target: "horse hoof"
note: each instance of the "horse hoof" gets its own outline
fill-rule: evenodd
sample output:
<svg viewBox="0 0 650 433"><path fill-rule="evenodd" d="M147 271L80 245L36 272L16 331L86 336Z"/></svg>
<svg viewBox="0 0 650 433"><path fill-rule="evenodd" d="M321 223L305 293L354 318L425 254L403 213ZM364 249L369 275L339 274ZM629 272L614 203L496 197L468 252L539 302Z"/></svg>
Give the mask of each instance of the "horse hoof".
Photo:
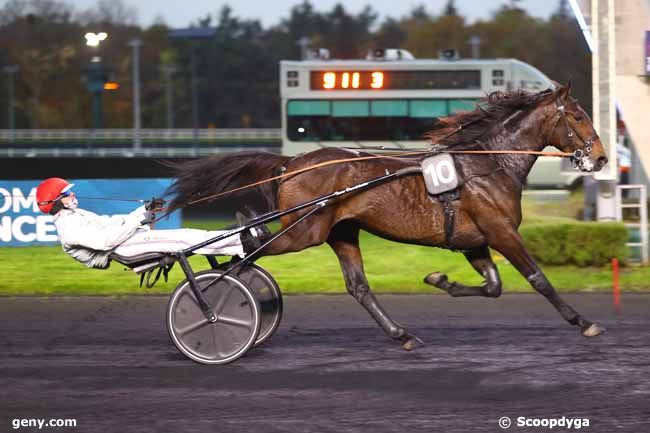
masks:
<svg viewBox="0 0 650 433"><path fill-rule="evenodd" d="M594 323L584 330L582 331L582 335L586 337L593 337L597 336L606 332L606 329Z"/></svg>
<svg viewBox="0 0 650 433"><path fill-rule="evenodd" d="M415 336L411 335L406 339L402 345L402 348L407 351L411 351L415 349L424 345L424 343L422 340Z"/></svg>
<svg viewBox="0 0 650 433"><path fill-rule="evenodd" d="M445 282L447 281L447 276L445 274L438 272L432 272L425 277L424 280L425 283L442 289L441 285Z"/></svg>

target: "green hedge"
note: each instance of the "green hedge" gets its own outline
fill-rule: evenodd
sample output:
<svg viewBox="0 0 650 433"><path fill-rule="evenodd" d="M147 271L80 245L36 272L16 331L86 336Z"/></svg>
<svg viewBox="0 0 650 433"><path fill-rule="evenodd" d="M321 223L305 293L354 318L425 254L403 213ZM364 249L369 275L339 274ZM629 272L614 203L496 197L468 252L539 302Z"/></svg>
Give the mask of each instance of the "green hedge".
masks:
<svg viewBox="0 0 650 433"><path fill-rule="evenodd" d="M569 221L555 221L547 223L539 223L523 226L520 231L530 252L539 263L556 265L573 264L580 266L601 266L607 263L613 258L618 258L621 263L625 261L628 255L628 249L625 244L628 240L628 231L622 223L604 223Z"/></svg>

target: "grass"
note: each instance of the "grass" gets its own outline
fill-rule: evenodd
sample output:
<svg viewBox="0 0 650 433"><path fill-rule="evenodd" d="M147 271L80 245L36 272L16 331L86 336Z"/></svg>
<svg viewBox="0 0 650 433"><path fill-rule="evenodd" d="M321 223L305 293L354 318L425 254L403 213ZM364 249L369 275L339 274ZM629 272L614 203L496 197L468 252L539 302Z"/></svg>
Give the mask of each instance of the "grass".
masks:
<svg viewBox="0 0 650 433"><path fill-rule="evenodd" d="M116 263L107 270L88 269L64 254L59 246L48 247L0 248L0 296L31 295L115 295L138 294L169 294L185 276L177 265L170 274L169 282L160 281L153 289L138 288L138 276ZM414 246L387 241L362 232L361 244L367 276L373 291L381 293L442 293L437 289L422 283L423 277L433 271L444 271L451 280L469 284L480 284L483 280L469 265L462 254L434 248ZM324 245L297 253L259 259L258 263L272 273L286 294L313 293L346 293L338 261L330 248ZM545 273L558 290L587 292L610 291L612 286L611 272L608 266L599 268L580 268L572 266L541 266ZM578 213L583 199L579 190L564 203L538 203L524 199L524 215L531 215L524 223L572 217ZM621 270L621 287L626 291L647 291L650 287L650 267L629 266ZM500 271L506 292L532 292L530 286L506 260L495 254L494 258ZM221 220L190 220L185 222L186 227L212 230L225 227L230 222ZM190 261L195 270L207 269L208 265L203 257L192 257Z"/></svg>
<svg viewBox="0 0 650 433"><path fill-rule="evenodd" d="M184 277L178 266L171 271L169 282L160 281L154 289L140 289L136 274L115 263L107 270L88 269L64 254L59 246L45 247L0 248L0 295L115 295L138 294L168 294ZM414 246L390 242L363 232L361 243L368 279L374 290L381 293L436 293L440 291L423 283L421 278L435 270L447 273L450 279L468 284L479 284L483 280L470 266L461 254L433 248ZM311 293L346 293L337 259L329 247L324 245L296 253L262 259L257 262L272 273L286 294ZM598 268L554 267L548 266L543 268L549 278L560 291L611 291L611 274L608 267ZM630 267L622 269L621 286L628 291L647 291L650 278L650 267ZM528 283L501 257L495 256L507 292L531 292ZM192 221L185 225L207 229L223 227L225 223L212 221ZM205 259L200 257L191 257L191 263L196 270L209 268Z"/></svg>

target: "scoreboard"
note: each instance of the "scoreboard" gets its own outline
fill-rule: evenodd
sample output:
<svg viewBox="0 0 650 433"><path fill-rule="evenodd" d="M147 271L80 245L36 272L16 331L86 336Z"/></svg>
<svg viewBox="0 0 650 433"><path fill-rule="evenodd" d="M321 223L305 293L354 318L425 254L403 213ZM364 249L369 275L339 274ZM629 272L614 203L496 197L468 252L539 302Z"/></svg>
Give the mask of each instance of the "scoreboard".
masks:
<svg viewBox="0 0 650 433"><path fill-rule="evenodd" d="M310 90L417 90L450 89L481 89L481 70L413 70L409 71L401 70L369 70L347 71L333 70L329 71L321 70L316 70L310 72Z"/></svg>
<svg viewBox="0 0 650 433"><path fill-rule="evenodd" d="M283 154L293 155L326 146L364 147L368 146L415 147L428 145L422 135L440 118L459 111L475 109L477 102L489 92L519 89L537 91L551 87L552 83L544 74L529 64L513 59L417 59L403 55L401 59L375 58L348 60L312 59L299 61L285 60L280 62L280 84Z"/></svg>

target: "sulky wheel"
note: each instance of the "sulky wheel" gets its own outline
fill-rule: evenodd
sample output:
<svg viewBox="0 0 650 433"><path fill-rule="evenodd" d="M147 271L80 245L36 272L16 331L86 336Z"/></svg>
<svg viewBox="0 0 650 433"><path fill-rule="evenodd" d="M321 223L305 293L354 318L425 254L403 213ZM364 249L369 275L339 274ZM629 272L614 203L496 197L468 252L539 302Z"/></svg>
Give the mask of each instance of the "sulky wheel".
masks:
<svg viewBox="0 0 650 433"><path fill-rule="evenodd" d="M262 316L260 331L255 346L259 345L271 337L279 325L282 317L283 309L282 297L280 289L277 283L271 275L261 267L255 264L249 264L237 270L235 270L233 274L251 288L259 302L261 310Z"/></svg>
<svg viewBox="0 0 650 433"><path fill-rule="evenodd" d="M260 329L262 315L256 296L246 284L234 276L227 275L215 283L210 283L223 273L218 270L209 270L197 273L195 277L207 301L217 316L217 322L211 323L207 320L200 308L187 280L180 283L172 294L167 311L167 325L170 336L179 351L194 361L204 364L225 364L233 361L244 355L255 343Z"/></svg>

